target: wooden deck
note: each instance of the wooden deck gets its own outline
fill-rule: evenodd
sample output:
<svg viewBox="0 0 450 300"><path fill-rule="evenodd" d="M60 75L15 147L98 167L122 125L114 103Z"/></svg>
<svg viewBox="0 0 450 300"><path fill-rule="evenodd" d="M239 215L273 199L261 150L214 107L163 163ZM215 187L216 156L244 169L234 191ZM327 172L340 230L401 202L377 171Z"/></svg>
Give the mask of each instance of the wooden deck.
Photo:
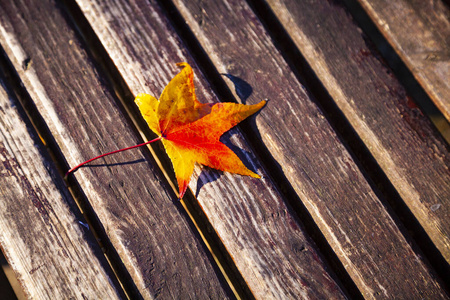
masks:
<svg viewBox="0 0 450 300"><path fill-rule="evenodd" d="M445 136L450 118L450 9L444 0L311 0L187 1L119 0L2 0L0 7L0 235L0 247L21 288L15 295L32 299L327 299L449 299L450 256L450 148ZM175 63L186 61L194 68L197 98L202 102L228 101L252 104L268 98L266 108L224 135L222 139L261 179L240 176L197 166L184 200L178 202L172 166L160 144L112 155L79 169L65 181L62 176L72 166L100 154L133 145L154 138L134 103L134 95L144 92L157 96L178 70ZM377 38L393 49L396 61L409 72L409 83L373 44ZM444 117L432 123L419 104L431 101ZM14 296L7 284L0 284L0 295ZM7 281L1 272L0 281Z"/></svg>

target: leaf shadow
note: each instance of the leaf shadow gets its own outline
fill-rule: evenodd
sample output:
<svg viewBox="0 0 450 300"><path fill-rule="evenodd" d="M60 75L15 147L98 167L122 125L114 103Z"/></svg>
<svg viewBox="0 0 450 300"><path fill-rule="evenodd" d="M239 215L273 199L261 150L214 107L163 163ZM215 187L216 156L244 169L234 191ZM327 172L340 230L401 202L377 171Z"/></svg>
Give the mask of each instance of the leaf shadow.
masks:
<svg viewBox="0 0 450 300"><path fill-rule="evenodd" d="M248 158L252 158L256 159L254 154L235 145L230 140L233 135L238 133L232 129L231 130L223 134L220 140L223 143L235 153L248 169L254 172L258 171L252 168ZM236 76L226 73L221 73L221 75L229 79L234 85L236 95L240 98L242 104L246 104L247 100L253 93L253 88L248 82ZM197 198L202 187L219 179L224 172L206 166L202 166L202 170L197 180L195 195ZM255 129L255 117L262 111L258 111L248 118L242 121L238 126L239 127L248 129L251 128ZM255 134L260 138L260 133L256 130Z"/></svg>
<svg viewBox="0 0 450 300"><path fill-rule="evenodd" d="M232 130L223 134L220 141L233 151L244 164L247 168L256 173L258 171L250 166L252 165L247 158L255 156L251 152L243 149L233 144L231 141L232 136L238 133ZM195 195L197 198L202 187L219 179L223 175L223 171L218 170L202 165L202 170L197 180ZM240 124L245 126L245 124L250 120L245 120ZM243 175L236 174L236 176L241 176Z"/></svg>
<svg viewBox="0 0 450 300"><path fill-rule="evenodd" d="M144 162L146 162L146 160L142 158L140 159L133 160L131 161L127 161L114 163L110 163L92 164L87 164L79 167L78 169L89 167L106 167L119 166L133 164Z"/></svg>
<svg viewBox="0 0 450 300"><path fill-rule="evenodd" d="M216 170L206 166L202 165L202 169L200 174L197 180L195 195L197 198L202 187L209 183L211 183L215 181L221 177L223 173L222 171Z"/></svg>
<svg viewBox="0 0 450 300"><path fill-rule="evenodd" d="M245 104L246 100L250 97L253 92L253 88L252 87L249 83L242 79L233 75L229 74L222 73L220 74L224 76L231 80L234 85L237 96L241 99L241 103Z"/></svg>

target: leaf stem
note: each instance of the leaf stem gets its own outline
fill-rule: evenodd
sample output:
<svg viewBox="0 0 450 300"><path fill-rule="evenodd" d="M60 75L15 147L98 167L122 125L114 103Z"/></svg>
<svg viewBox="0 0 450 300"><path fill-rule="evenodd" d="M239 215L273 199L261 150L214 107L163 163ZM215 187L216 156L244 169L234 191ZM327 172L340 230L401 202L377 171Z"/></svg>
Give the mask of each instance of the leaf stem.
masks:
<svg viewBox="0 0 450 300"><path fill-rule="evenodd" d="M75 171L79 168L85 164L86 164L102 157L106 156L120 152L136 148L141 147L154 142L162 139L162 136L159 137L154 139L140 144L121 149L110 152L97 156L86 161L82 163L81 163L67 171L66 175L65 173L65 179L71 173Z"/></svg>

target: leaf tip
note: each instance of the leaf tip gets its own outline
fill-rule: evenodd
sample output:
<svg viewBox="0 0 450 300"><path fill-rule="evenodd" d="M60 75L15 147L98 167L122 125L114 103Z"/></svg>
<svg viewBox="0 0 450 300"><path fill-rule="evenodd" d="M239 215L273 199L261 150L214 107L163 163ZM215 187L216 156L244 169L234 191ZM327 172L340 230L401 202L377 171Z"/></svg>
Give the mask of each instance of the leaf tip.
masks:
<svg viewBox="0 0 450 300"><path fill-rule="evenodd" d="M179 192L178 199L180 199L181 200L185 194L188 187L188 181L178 181L179 188Z"/></svg>
<svg viewBox="0 0 450 300"><path fill-rule="evenodd" d="M257 179L261 179L261 176L258 174L253 172L250 174L248 175L250 176Z"/></svg>

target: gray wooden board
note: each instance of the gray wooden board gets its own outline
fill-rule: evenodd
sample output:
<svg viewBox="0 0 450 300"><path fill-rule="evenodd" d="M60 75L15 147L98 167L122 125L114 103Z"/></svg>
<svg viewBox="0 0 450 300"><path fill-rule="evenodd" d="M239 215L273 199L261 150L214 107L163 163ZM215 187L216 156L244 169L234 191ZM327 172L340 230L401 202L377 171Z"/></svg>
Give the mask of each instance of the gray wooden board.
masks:
<svg viewBox="0 0 450 300"><path fill-rule="evenodd" d="M309 2L268 0L271 7L328 91L354 128L404 201L446 260L450 263L450 155L448 146L426 117L421 112L396 79L366 44L362 33L349 16L343 7L325 0L318 0Z"/></svg>
<svg viewBox="0 0 450 300"><path fill-rule="evenodd" d="M223 139L249 166L253 170L263 175L263 179L257 179L196 167L190 186L209 220L254 296L259 299L278 298L343 298L343 293L328 273L314 245L310 242L284 202L271 180L253 154L253 150L247 146L238 129L233 129ZM169 80L178 72L175 63L186 60L194 66L197 98L202 102L210 102L217 101L216 96L212 94L207 82L195 65L159 8L154 2L142 1L133 2L123 1L85 1L81 0L77 2L125 81L133 93L146 92L158 97Z"/></svg>
<svg viewBox="0 0 450 300"><path fill-rule="evenodd" d="M450 38L450 11L448 5L440 0L429 0L411 1L407 0L393 1L367 0L357 0L367 12L380 31L384 35L407 66L449 122L450 120Z"/></svg>
<svg viewBox="0 0 450 300"><path fill-rule="evenodd" d="M100 248L84 223L74 201L68 193L62 178L56 175L56 169L47 156L41 155L45 150L38 137L22 119L17 109L17 100L9 96L5 90L3 79L0 79L0 229L0 246L23 289L25 295L31 299L94 298L101 299L117 299L122 298L116 289L117 283Z"/></svg>
<svg viewBox="0 0 450 300"><path fill-rule="evenodd" d="M220 299L227 298L228 291L199 238L170 188L145 150L129 151L117 156L112 156L98 162L97 167L83 168L74 173L82 192L92 207L104 231L114 248L107 249L108 253L115 251L135 284L129 291L134 298L139 297L150 299L155 297L168 298ZM137 144L140 140L117 105L110 89L104 85L101 77L72 29L63 17L61 11L53 1L10 1L0 7L0 42L16 70L22 82L68 163L72 166L99 154ZM41 274L42 282L48 274ZM95 277L84 280L95 282ZM49 254L40 252L41 257ZM119 274L125 268L118 268ZM53 260L59 256L55 252Z"/></svg>
<svg viewBox="0 0 450 300"><path fill-rule="evenodd" d="M347 271L363 295L368 298L377 297L391 298L400 295L415 297L446 298L445 292L419 254L414 252L392 218L365 179L350 155L340 141L321 112L295 77L253 12L243 1L186 1L175 0L175 4L220 74L227 74L238 77L252 86L253 92L245 101L252 104L263 98L268 98L269 102L256 119L256 128L262 140L261 148L266 147L312 216ZM233 82L227 79L230 89L234 89Z"/></svg>

